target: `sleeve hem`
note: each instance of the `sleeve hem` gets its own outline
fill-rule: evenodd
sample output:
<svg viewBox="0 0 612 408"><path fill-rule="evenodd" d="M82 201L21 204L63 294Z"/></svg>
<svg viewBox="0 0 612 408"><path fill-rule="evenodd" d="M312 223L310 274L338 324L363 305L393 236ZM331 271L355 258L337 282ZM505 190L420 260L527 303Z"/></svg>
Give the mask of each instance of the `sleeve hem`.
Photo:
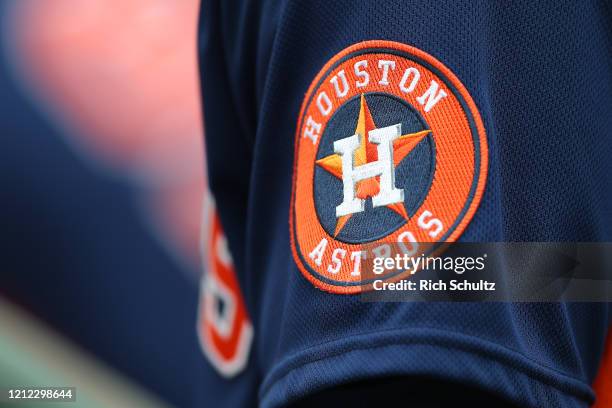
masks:
<svg viewBox="0 0 612 408"><path fill-rule="evenodd" d="M524 406L543 406L580 407L587 406L594 401L593 391L587 383L529 359L519 352L489 341L463 334L428 328L417 329L411 328L363 334L318 345L292 355L275 365L265 379L260 391L260 404L264 407L274 407L282 405L323 389L353 381L378 377L404 375L419 375L470 384L487 390Z"/></svg>

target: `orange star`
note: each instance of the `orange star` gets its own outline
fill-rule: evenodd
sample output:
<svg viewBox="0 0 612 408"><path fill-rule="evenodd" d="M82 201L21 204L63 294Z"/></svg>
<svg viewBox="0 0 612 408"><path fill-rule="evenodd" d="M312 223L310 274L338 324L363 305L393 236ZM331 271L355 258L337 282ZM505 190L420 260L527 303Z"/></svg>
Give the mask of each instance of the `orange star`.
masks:
<svg viewBox="0 0 612 408"><path fill-rule="evenodd" d="M367 139L368 132L376 128L364 95L362 93L360 101L360 111L355 132L359 137L360 145L354 153L354 165L359 166L377 160L377 148L375 144L369 142ZM421 140L431 132L429 129L401 136L393 142L393 154L394 166L397 166L414 148ZM337 178L342 180L342 160L340 155L333 154L316 161L317 164ZM356 196L361 199L374 196L378 193L380 187L379 182L379 176L373 178L360 181L357 185L357 189ZM408 216L403 203L394 203L386 206L407 220ZM344 227L352 215L350 214L338 218L335 229L334 236L338 235Z"/></svg>

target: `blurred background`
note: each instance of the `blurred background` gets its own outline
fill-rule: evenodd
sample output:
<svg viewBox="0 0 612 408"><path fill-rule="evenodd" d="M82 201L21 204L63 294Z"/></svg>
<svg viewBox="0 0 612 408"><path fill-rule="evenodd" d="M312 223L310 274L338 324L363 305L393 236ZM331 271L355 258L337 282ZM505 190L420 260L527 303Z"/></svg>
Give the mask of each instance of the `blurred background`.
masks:
<svg viewBox="0 0 612 408"><path fill-rule="evenodd" d="M188 406L194 389L195 373L204 362L195 331L200 272L199 235L204 192L203 136L196 54L198 0L1 0L0 5L0 99L1 130L0 159L0 213L2 265L0 271L0 387L32 385L77 386L77 406L97 407Z"/></svg>

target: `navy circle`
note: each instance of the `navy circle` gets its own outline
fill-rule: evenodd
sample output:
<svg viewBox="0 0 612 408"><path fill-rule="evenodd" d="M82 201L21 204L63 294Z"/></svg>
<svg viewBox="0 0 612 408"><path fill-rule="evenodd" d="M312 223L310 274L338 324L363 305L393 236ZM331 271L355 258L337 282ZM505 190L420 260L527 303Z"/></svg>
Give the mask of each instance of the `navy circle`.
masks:
<svg viewBox="0 0 612 408"><path fill-rule="evenodd" d="M434 139L430 133L395 167L396 187L403 190L405 199L402 204L410 218L416 212L426 197L431 185L435 168L435 144ZM352 214L349 220L335 238L340 241L355 244L371 242L389 235L405 224L406 220L396 212L386 207L372 207L372 198L367 198L364 212ZM412 133L428 129L427 124L418 112L405 101L391 94L377 92L364 95L377 128L400 124L402 134ZM313 189L315 207L319 221L324 229L330 236L334 236L337 219L335 213L336 206L343 201L343 182L319 166L315 166ZM355 96L339 107L329 120L321 137L315 160L334 154L333 145L334 141L354 135L360 108L360 96Z"/></svg>

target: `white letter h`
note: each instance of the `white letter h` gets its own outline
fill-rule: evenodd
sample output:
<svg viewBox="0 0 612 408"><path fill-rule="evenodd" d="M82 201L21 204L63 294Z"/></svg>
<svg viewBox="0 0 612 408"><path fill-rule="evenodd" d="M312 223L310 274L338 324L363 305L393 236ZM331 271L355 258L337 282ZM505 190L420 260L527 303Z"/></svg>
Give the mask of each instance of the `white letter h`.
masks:
<svg viewBox="0 0 612 408"><path fill-rule="evenodd" d="M380 176L380 190L372 199L373 207L383 206L404 201L404 190L395 188L395 168L393 160L393 141L401 136L401 123L390 126L369 131L369 141L377 145L378 159L379 160L354 167L354 151L360 146L358 134L334 142L334 152L340 155L342 159L343 193L343 202L336 207L336 217L342 216L364 211L365 207L365 200L356 197L356 183L373 177Z"/></svg>

